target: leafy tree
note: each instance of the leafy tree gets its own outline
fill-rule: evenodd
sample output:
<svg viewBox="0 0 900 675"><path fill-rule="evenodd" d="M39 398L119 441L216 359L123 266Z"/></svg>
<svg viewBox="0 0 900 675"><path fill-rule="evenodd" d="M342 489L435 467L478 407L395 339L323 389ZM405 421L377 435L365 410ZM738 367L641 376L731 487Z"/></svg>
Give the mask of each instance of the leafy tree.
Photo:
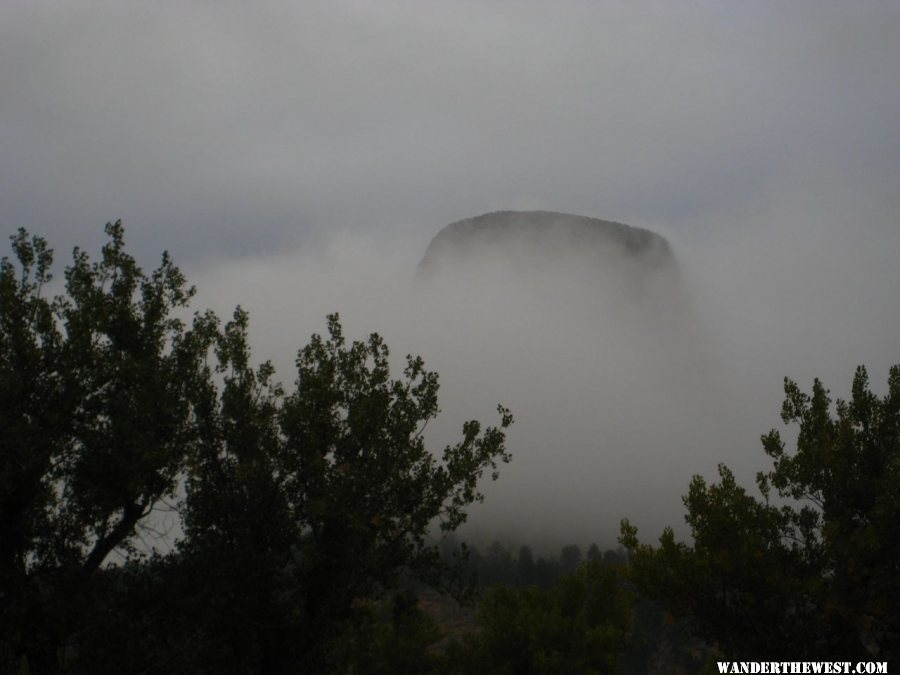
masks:
<svg viewBox="0 0 900 675"><path fill-rule="evenodd" d="M396 593L391 602L383 607L368 608L368 613L355 630L352 641L354 657L351 662L350 671L358 675L424 675L444 672L444 661L435 645L443 635L436 621L418 606L418 599L412 591L407 590ZM379 609L383 613L386 608L390 609L390 616L378 616Z"/></svg>
<svg viewBox="0 0 900 675"><path fill-rule="evenodd" d="M621 542L629 549L632 577L645 592L667 605L674 612L691 617L698 632L733 657L776 658L798 653L841 658L888 657L897 653L900 629L896 608L900 605L900 538L896 535L900 512L900 366L890 368L887 394L881 399L869 391L866 369L859 367L853 380L851 400L832 403L829 393L817 379L810 394L803 393L795 383L786 379L782 421L799 426L795 452L789 452L776 429L762 437L764 450L773 460L773 470L757 475L762 501L745 492L725 466L719 466L720 483L711 485L695 476L685 500L694 546L676 543L671 528L663 532L658 549L639 543L636 529L623 520Z"/></svg>
<svg viewBox="0 0 900 675"><path fill-rule="evenodd" d="M140 525L162 498L173 495L187 453L198 440L190 403L213 332L210 316L197 316L190 330L172 313L187 304L193 292L165 253L160 266L147 277L124 250L121 222L106 227L109 240L96 263L77 249L65 276L66 295L49 300L44 294L51 277L52 252L41 237L30 238L23 229L11 239L16 262L4 257L0 263L0 600L0 624L5 662L25 658L31 673L53 672L57 666L57 650L65 648L78 618L88 580L117 548L131 546Z"/></svg>
<svg viewBox="0 0 900 675"><path fill-rule="evenodd" d="M536 674L546 675L576 673L613 673L620 654L627 644L633 598L622 582L621 569L608 567L598 563L588 563L579 567L575 574L564 576L550 589L496 587L486 594L479 609L479 631L460 642L452 645L447 654L450 672L471 674L484 673Z"/></svg>
<svg viewBox="0 0 900 675"><path fill-rule="evenodd" d="M295 389L287 394L271 382L271 369L266 363L256 371L250 370L245 315L238 313L227 327L218 355L225 380L220 404L210 400L211 427L221 430L214 443L204 448L188 482L185 523L188 538L183 550L192 557L241 559L267 555L263 566L247 561L251 568L268 570L261 578L270 586L247 595L246 602L258 603L260 597L277 600L289 592L292 600L291 619L280 622L309 668L329 668L345 655L337 640L347 631L357 600L373 597L394 586L402 569L434 582L441 569L439 549L426 538L435 518L443 532L453 532L465 519L465 506L482 498L476 483L488 468L496 479L497 461L507 461L503 429L513 421L507 410L500 408L501 425L483 430L477 422L465 423L461 442L445 448L440 462L426 449L422 429L437 413L437 375L425 369L422 359L408 357L403 379L390 379L389 350L377 334L365 342L345 342L337 315L329 317L329 338L316 335L298 354ZM229 625L242 625L241 602L217 611L215 617L233 616ZM246 504L261 504L262 512L251 511L248 522L233 524L247 511ZM234 567L234 583L242 578L244 563ZM273 527L261 527L256 517L264 516ZM281 648L269 658L285 659Z"/></svg>
<svg viewBox="0 0 900 675"><path fill-rule="evenodd" d="M433 523L449 533L466 520L465 507L482 497L477 485L486 470L496 479L498 463L508 461L504 430L513 420L501 406L499 426L484 429L475 421L465 423L461 440L436 457L426 448L422 429L437 413L438 380L420 358L408 357L401 379L391 378L388 349L379 336L347 344L336 314L328 318L328 338L315 335L297 356L297 379L289 392L276 382L271 364L251 365L247 314L239 309L223 328L212 313L196 314L189 328L179 318L195 293L165 253L159 269L146 276L125 251L122 224L107 225L109 241L97 263L78 249L66 274L65 295L46 299L52 255L45 242L22 231L12 239L16 263L4 258L0 267L0 643L2 666L10 672L26 662L29 673L126 671L116 653L149 667L187 672L313 672L340 668L346 657L341 641L367 601L392 587L403 570L434 580L441 572L438 551L427 539ZM173 550L144 561L135 545L154 508L177 501L184 537ZM113 551L129 559L121 569L109 567ZM105 632L121 639L116 645L102 639Z"/></svg>

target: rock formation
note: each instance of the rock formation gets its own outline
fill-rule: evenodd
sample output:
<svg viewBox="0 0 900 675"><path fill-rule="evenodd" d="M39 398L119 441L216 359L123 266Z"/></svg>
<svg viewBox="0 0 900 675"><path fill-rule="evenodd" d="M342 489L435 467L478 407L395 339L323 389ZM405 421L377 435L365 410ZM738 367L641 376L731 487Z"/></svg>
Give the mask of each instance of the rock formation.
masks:
<svg viewBox="0 0 900 675"><path fill-rule="evenodd" d="M556 283L566 280L592 285L596 282L609 289L619 289L637 296L651 287L666 286L679 282L678 267L668 241L654 232L620 223L576 215L543 211L498 211L459 221L446 226L432 239L419 265L418 276L421 280L456 280L490 270L495 278L514 277L519 280Z"/></svg>

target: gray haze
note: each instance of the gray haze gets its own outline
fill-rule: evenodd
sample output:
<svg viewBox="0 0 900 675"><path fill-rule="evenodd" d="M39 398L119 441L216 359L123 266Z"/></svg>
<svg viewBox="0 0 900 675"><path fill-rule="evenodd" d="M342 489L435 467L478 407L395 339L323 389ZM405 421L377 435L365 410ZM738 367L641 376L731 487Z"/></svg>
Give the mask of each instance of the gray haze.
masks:
<svg viewBox="0 0 900 675"><path fill-rule="evenodd" d="M377 2L10 2L0 5L0 227L5 235L22 226L48 237L61 255L76 243L96 250L105 221L123 217L129 241L147 267L169 248L201 290L199 302L226 311L238 302L252 310L256 354L274 359L288 383L293 354L331 311L340 310L350 335L382 332L398 354L419 353L442 375L444 413L434 441L448 440L466 417L489 418L497 401L511 407L518 418L510 439L515 458L472 521L539 534L546 542L610 540L623 514L652 530L682 521L680 498L692 473L713 474L718 460L731 464L746 481L764 462L757 437L777 422L784 374L807 386L816 374L843 395L856 364L865 363L879 389L889 364L900 361L900 4L885 2ZM563 211L646 227L670 240L684 278L686 304L659 301L654 312L598 290L561 255L548 258L544 284L491 265L453 287L424 292L414 285L415 269L433 235L452 221L502 209ZM673 307L692 321L666 337L644 320Z"/></svg>

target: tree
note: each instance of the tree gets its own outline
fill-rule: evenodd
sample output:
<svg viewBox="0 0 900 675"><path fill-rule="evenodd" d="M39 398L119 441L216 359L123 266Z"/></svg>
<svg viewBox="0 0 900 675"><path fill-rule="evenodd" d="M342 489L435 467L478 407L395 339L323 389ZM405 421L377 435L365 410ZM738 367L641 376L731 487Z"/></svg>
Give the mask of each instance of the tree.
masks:
<svg viewBox="0 0 900 675"><path fill-rule="evenodd" d="M884 658L897 653L900 630L896 609L900 604L900 539L896 535L900 512L900 366L890 368L887 394L881 399L869 391L866 369L859 367L853 380L851 400L832 403L829 393L817 379L810 394L803 393L795 383L786 379L782 421L799 426L795 452L789 452L776 429L762 437L764 451L774 460L773 469L756 477L762 500L747 493L724 465L719 467L720 483L709 485L700 476L694 478L685 501L694 546L676 543L671 528L665 531L656 549L638 542L636 529L623 520L621 541L629 551L631 573L638 586L673 612L690 617L699 633L733 657L777 658L800 652L825 658Z"/></svg>
<svg viewBox="0 0 900 675"><path fill-rule="evenodd" d="M250 370L246 315L239 312L226 327L217 352L225 384L218 404L212 390L204 407L207 423L218 432L202 450L189 475L185 517L187 540L182 550L191 557L214 560L224 557L236 562L231 588L248 568L260 569L252 560L265 554L263 586L243 599L256 605L263 597L283 606L273 614L293 617L279 622L309 668L329 669L345 654L335 643L346 631L357 601L376 596L395 585L401 570L434 581L441 568L439 549L426 537L436 518L442 532L451 532L466 520L465 507L483 497L476 485L486 469L496 478L498 461L508 461L503 430L513 421L508 411L500 407L501 425L482 431L478 422L465 423L461 442L445 448L440 463L426 448L422 430L437 414L438 375L426 370L421 358L407 357L403 379L390 378L389 350L377 334L362 342L346 343L337 315L329 316L327 339L316 334L297 356L298 377L290 394L272 382L269 364ZM240 602L218 610L214 618L235 627L246 624ZM277 645L264 659L285 659L284 649ZM246 503L262 504L262 513L247 514ZM261 529L256 516L263 515L273 527ZM286 605L280 600L288 593L292 601Z"/></svg>
<svg viewBox="0 0 900 675"><path fill-rule="evenodd" d="M569 544L562 547L560 554L559 563L561 574L573 574L582 561L583 556L580 547L576 544Z"/></svg>
<svg viewBox="0 0 900 675"><path fill-rule="evenodd" d="M46 299L52 255L45 242L22 231L12 239L16 262L3 258L0 274L0 616L3 666L12 671L25 660L29 672L102 672L116 647L100 638L106 628L123 637L133 660L173 668L187 672L283 672L327 670L342 658L339 640L361 604L392 586L403 571L434 579L441 571L437 549L427 539L432 524L449 533L466 520L465 507L482 497L477 485L486 470L496 479L498 463L508 461L504 431L513 417L500 406L500 426L483 429L474 421L464 424L462 439L437 458L425 447L423 428L438 412L438 380L420 358L408 357L402 378L391 379L388 348L375 333L365 342L346 343L337 314L328 318L328 338L315 335L297 356L297 378L290 392L277 383L270 363L252 367L246 312L238 308L223 328L212 313L196 313L189 329L178 317L195 293L165 253L160 268L146 276L125 251L122 224L107 225L108 242L98 263L77 249L66 275L65 295ZM176 502L184 536L175 548L147 560L135 545L153 508ZM110 566L113 551L129 561L118 571ZM84 610L90 606L106 608L104 617Z"/></svg>
<svg viewBox="0 0 900 675"><path fill-rule="evenodd" d="M519 549L516 564L516 581L519 586L528 586L532 585L536 582L535 571L535 563L533 553L530 547L526 545L522 545Z"/></svg>
<svg viewBox="0 0 900 675"><path fill-rule="evenodd" d="M620 654L626 648L631 621L632 595L623 582L620 569L606 566L599 562L582 564L574 574L563 576L547 591L533 586L525 588L495 587L486 594L480 606L478 618L479 631L454 644L448 650L449 671L455 673L513 673L522 674L613 673Z"/></svg>
<svg viewBox="0 0 900 675"><path fill-rule="evenodd" d="M52 253L44 240L20 230L11 240L17 263L4 257L0 263L0 508L0 618L5 662L26 658L31 674L55 671L58 650L67 646L87 582L115 549L130 546L142 521L162 498L173 495L186 454L199 437L191 416L191 399L212 334L212 319L197 315L190 330L171 313L187 305L193 291L166 254L153 274L145 276L124 249L122 225L118 222L105 228L109 238L98 263L77 249L65 276L66 295L50 299L43 295L51 276Z"/></svg>
<svg viewBox="0 0 900 675"><path fill-rule="evenodd" d="M444 636L436 620L419 607L417 595L409 590L396 593L390 602L378 608L384 616L375 616L376 611L371 611L367 620L361 621L353 638L362 646L347 670L359 675L435 675L446 672L443 654L434 646Z"/></svg>

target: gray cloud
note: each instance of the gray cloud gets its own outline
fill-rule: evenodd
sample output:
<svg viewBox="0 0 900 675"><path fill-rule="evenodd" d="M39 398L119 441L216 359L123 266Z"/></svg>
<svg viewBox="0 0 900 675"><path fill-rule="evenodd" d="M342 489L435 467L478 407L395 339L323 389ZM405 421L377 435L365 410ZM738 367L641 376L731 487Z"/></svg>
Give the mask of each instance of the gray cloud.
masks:
<svg viewBox="0 0 900 675"><path fill-rule="evenodd" d="M132 224L132 239L150 251L168 246L192 257L210 251L241 255L300 241L311 231L397 227L435 229L445 222L496 208L552 208L629 221L645 218L689 227L706 214L754 197L785 164L853 163L874 176L899 171L900 147L893 129L900 104L900 52L894 39L900 15L896 4L782 3L672 5L668 3L302 3L34 3L5 4L0 28L2 221L7 230L22 224L70 239L93 237L103 221L120 216Z"/></svg>
<svg viewBox="0 0 900 675"><path fill-rule="evenodd" d="M748 476L762 463L757 436L777 421L781 376L823 376L839 391L861 361L880 379L899 345L900 155L900 5L886 2L706 3L540 2L196 2L8 2L0 10L0 225L5 235L21 225L48 236L57 249L99 245L105 220L125 218L128 239L148 266L163 248L171 249L201 288L201 299L224 311L240 302L252 310L257 354L275 358L288 381L292 354L331 310L342 310L352 334L381 330L399 352L421 352L444 377L446 434L466 416L484 417L497 400L515 408L517 459L483 510L499 521L530 522L559 538L575 534L566 522L609 535L621 514L653 526L681 520L679 496L693 472L713 473L715 461L727 460ZM670 237L688 277L710 367L700 375L673 367L674 353L656 349L619 323L577 323L578 294L556 309L553 321L536 321L529 295L491 296L476 305L445 297L436 311L409 290L411 274L430 237L446 222L506 208L567 211L649 227Z"/></svg>

